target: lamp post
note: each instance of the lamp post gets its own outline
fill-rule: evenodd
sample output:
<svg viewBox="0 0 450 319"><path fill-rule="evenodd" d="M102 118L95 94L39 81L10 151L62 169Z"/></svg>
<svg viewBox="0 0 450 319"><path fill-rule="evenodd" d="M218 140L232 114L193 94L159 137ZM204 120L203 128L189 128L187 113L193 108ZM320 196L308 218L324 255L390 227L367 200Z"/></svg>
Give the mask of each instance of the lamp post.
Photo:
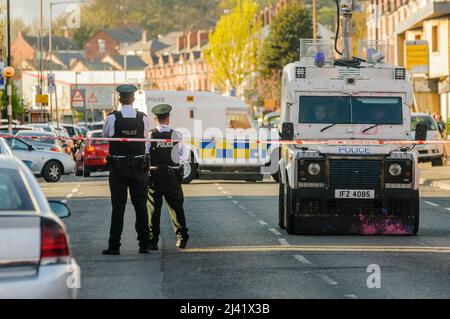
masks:
<svg viewBox="0 0 450 319"><path fill-rule="evenodd" d="M12 73L11 76L7 76L7 86L8 104L7 108L8 124L8 128L9 134L12 134L12 81L12 77L14 74L14 70L9 70L13 72ZM10 24L11 20L10 13L10 0L7 0L7 64L10 69L11 67L11 28Z"/></svg>

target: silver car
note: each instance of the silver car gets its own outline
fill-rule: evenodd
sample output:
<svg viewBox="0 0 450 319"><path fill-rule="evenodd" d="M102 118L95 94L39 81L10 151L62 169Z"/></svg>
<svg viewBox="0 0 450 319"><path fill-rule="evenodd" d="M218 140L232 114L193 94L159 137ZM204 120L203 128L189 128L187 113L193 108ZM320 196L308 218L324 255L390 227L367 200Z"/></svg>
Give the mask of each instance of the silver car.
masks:
<svg viewBox="0 0 450 319"><path fill-rule="evenodd" d="M427 144L423 145L417 145L415 148L419 155L419 161L424 162L431 162L433 166L443 166L446 160L445 149L444 144ZM411 135L414 140L415 136L416 124L421 123L426 124L428 128L427 137L427 141L439 141L443 140L442 136L439 130L438 124L432 116L428 114L424 113L412 113L412 133Z"/></svg>
<svg viewBox="0 0 450 319"><path fill-rule="evenodd" d="M72 156L62 153L42 150L38 150L28 143L18 138L8 138L6 139L14 155L27 164L35 175L39 177L43 177L47 182L51 183L58 182L62 175L68 175L73 173L75 168L75 163ZM30 164L26 162L31 162Z"/></svg>
<svg viewBox="0 0 450 319"><path fill-rule="evenodd" d="M69 240L65 226L60 219L70 216L69 207L59 202L48 202L31 172L22 162L13 156L0 155L0 299L7 299L72 299L77 297L80 280L80 271L78 266L70 253Z"/></svg>
<svg viewBox="0 0 450 319"><path fill-rule="evenodd" d="M44 131L37 131L31 130L33 131L19 131L15 136L25 141L30 144L34 147L39 150L46 150L56 152L63 152L62 145L61 141L57 139L56 135L52 133Z"/></svg>

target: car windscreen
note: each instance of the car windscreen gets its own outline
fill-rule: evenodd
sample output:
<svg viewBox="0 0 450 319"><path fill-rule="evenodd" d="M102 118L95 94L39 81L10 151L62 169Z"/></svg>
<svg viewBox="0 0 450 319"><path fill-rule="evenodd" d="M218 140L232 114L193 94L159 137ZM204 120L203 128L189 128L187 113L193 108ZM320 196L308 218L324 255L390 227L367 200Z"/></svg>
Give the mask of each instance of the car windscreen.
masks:
<svg viewBox="0 0 450 319"><path fill-rule="evenodd" d="M403 125L403 117L402 98L396 97L345 96L300 96L299 123L306 124L365 124L388 125Z"/></svg>
<svg viewBox="0 0 450 319"><path fill-rule="evenodd" d="M107 145L110 143L107 141L97 141L93 140L95 141L91 141L91 145ZM103 138L103 134L99 132L100 133L93 133L91 136L91 138Z"/></svg>
<svg viewBox="0 0 450 319"><path fill-rule="evenodd" d="M27 141L28 142L36 143L53 145L57 145L59 143L53 138L56 137L52 134L48 134L36 132L20 132L17 136ZM31 137L43 137L41 138L29 138ZM50 138L45 138L45 137L49 137Z"/></svg>
<svg viewBox="0 0 450 319"><path fill-rule="evenodd" d="M417 124L420 123L427 125L428 129L429 130L434 131L438 130L436 123L431 117L425 116L413 116L412 119L412 131L415 131L416 129Z"/></svg>
<svg viewBox="0 0 450 319"><path fill-rule="evenodd" d="M27 189L20 174L18 170L2 168L0 168L0 211L31 211L35 210L35 209Z"/></svg>

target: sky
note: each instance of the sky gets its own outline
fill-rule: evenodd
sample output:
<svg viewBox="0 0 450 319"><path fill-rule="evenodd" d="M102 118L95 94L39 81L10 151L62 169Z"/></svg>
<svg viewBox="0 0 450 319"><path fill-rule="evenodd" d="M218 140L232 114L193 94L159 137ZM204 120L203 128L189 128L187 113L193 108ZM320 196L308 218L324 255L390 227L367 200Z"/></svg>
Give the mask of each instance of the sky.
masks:
<svg viewBox="0 0 450 319"><path fill-rule="evenodd" d="M40 12L40 0L11 0L11 19L20 18L27 23L31 23L39 18ZM48 20L49 4L52 2L75 2L72 0L43 0L44 10L44 22L46 26L48 24ZM67 5L58 5L54 7L53 12L54 17L55 17L62 13L67 9Z"/></svg>

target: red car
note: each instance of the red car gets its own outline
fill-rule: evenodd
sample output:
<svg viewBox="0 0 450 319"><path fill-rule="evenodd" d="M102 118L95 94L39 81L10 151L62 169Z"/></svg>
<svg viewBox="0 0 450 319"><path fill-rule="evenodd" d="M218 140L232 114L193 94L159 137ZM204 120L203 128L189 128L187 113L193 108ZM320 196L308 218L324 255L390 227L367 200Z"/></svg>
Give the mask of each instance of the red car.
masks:
<svg viewBox="0 0 450 319"><path fill-rule="evenodd" d="M109 142L105 141L94 141L88 140L82 142L77 150L75 154L76 166L76 175L79 176L90 177L91 172L99 172L108 171L106 158L109 153ZM102 138L102 131L98 130L88 132L86 138Z"/></svg>

